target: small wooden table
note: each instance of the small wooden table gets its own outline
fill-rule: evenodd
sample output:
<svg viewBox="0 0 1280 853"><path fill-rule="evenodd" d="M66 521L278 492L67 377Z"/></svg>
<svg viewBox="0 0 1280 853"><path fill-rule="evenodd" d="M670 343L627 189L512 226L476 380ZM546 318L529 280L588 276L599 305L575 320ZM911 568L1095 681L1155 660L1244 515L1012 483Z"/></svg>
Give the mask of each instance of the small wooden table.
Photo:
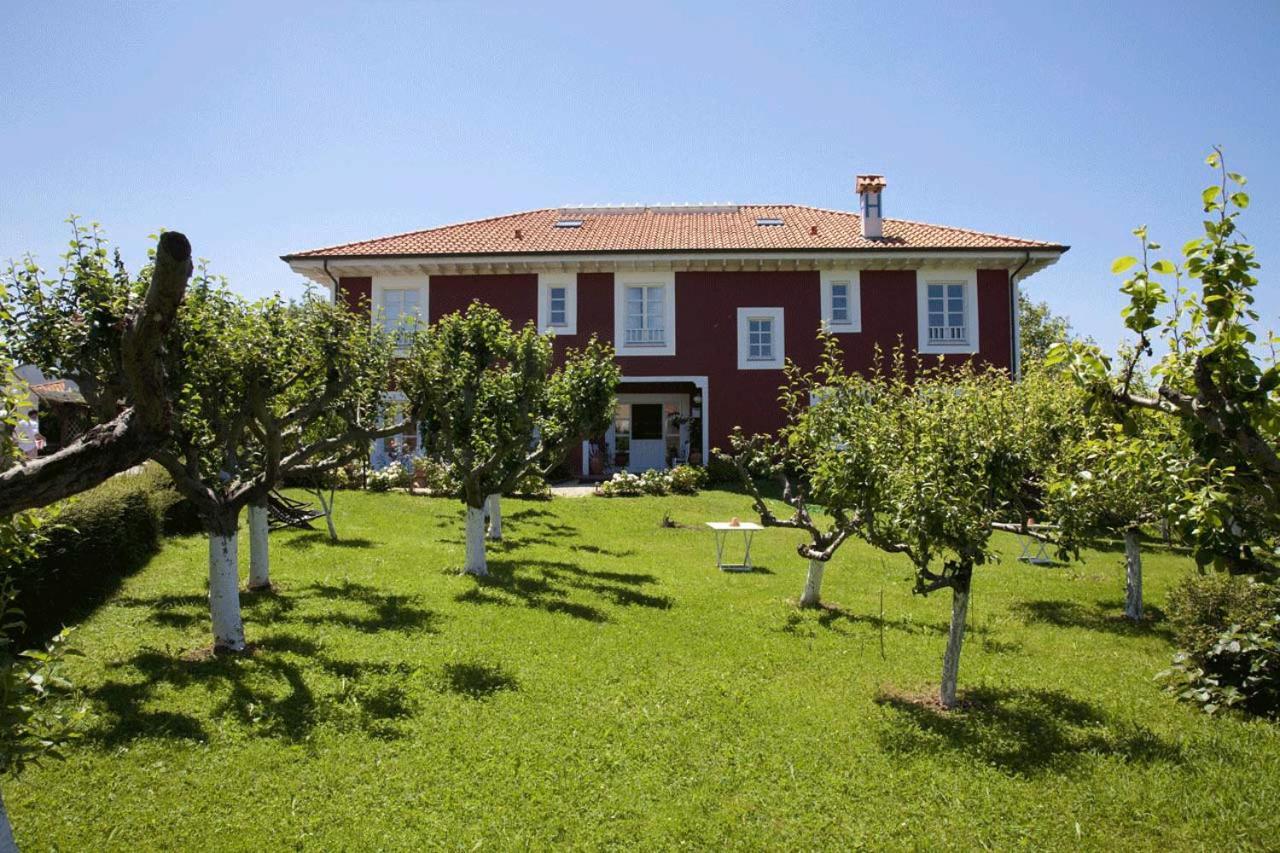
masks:
<svg viewBox="0 0 1280 853"><path fill-rule="evenodd" d="M742 522L736 525L725 522L706 522L706 526L712 529L716 538L716 546L717 568L722 571L741 572L749 572L753 570L751 559L751 545L754 532L765 529L760 525L750 522ZM725 563L723 559L724 549L728 536L731 531L741 531L744 536L744 557L741 563Z"/></svg>

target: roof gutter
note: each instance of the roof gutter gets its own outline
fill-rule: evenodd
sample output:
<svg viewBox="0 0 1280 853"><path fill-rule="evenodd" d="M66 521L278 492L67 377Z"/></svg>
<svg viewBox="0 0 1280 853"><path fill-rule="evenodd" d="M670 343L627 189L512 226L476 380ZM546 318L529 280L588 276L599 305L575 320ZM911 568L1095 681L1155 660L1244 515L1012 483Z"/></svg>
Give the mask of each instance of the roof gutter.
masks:
<svg viewBox="0 0 1280 853"><path fill-rule="evenodd" d="M339 297L339 281L329 269L329 258L324 258L322 266L323 270L333 283L333 299L336 303Z"/></svg>
<svg viewBox="0 0 1280 853"><path fill-rule="evenodd" d="M1015 380L1021 379L1020 325L1019 318L1019 296L1017 284L1017 277L1030 262L1031 254L1028 250L1021 265L1011 273L1009 278L1010 304L1011 363L1012 373Z"/></svg>
<svg viewBox="0 0 1280 853"><path fill-rule="evenodd" d="M947 253L964 254L1034 252L1061 255L1070 249L1068 245L1048 244L1041 246L980 247L976 246L887 247L739 248L690 248L682 249L664 248L510 251L484 253L404 253L322 254L295 253L278 256L284 262L326 260L349 261L372 260L451 260L484 259L497 257L516 259L555 256L624 256L649 254L681 255L724 254L766 257L779 254L836 255L843 254L892 257L919 254Z"/></svg>

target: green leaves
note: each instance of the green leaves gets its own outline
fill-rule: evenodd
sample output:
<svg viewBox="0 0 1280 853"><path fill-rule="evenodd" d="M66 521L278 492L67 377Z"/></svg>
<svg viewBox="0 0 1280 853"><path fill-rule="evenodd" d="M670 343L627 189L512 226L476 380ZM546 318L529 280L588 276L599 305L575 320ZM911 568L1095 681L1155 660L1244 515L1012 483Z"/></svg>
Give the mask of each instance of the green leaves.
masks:
<svg viewBox="0 0 1280 853"><path fill-rule="evenodd" d="M561 368L553 369L553 349L550 337L539 335L531 323L516 331L499 311L476 301L463 312L447 315L418 337L406 365L403 387L413 409L423 421L429 449L458 474L466 502L475 507L489 494L504 491L532 466L558 462L570 445L607 430L615 407L615 390L620 377L611 346L593 338L584 350L567 349Z"/></svg>
<svg viewBox="0 0 1280 853"><path fill-rule="evenodd" d="M1150 264L1150 274L1186 276L1193 286L1179 287L1171 311L1169 294L1143 270L1136 271L1119 289L1129 298L1121 317L1136 337L1121 358L1118 375L1095 348L1055 348L1051 363L1069 365L1075 379L1088 391L1092 405L1115 416L1126 428L1108 452L1117 466L1142 457L1148 469L1130 468L1132 479L1156 485L1170 471L1179 471L1180 493L1167 501L1174 527L1188 541L1198 563L1245 568L1251 553L1271 553L1280 531L1280 387L1280 372L1274 347L1258 347L1258 313L1254 307L1258 265L1253 247L1238 237L1236 219L1251 201L1241 188L1224 197L1227 185L1245 186L1245 176L1225 169L1221 151L1216 149L1205 161L1219 172L1219 181L1200 195L1205 210L1217 213L1202 220L1203 234L1182 244L1183 269L1163 258ZM1175 455L1153 455L1139 443L1152 428L1137 414L1153 410L1170 434L1168 442L1181 448ZM1154 386L1140 368L1142 358L1155 355ZM1124 272L1139 263L1135 257L1117 259L1112 271ZM1144 259L1153 247L1143 227L1134 231L1142 243ZM1109 481L1101 475L1093 480L1095 492ZM1154 351L1163 338L1164 354Z"/></svg>
<svg viewBox="0 0 1280 853"><path fill-rule="evenodd" d="M1123 273L1138 263L1137 258L1132 256L1123 256L1114 260L1111 266L1111 273L1116 274Z"/></svg>

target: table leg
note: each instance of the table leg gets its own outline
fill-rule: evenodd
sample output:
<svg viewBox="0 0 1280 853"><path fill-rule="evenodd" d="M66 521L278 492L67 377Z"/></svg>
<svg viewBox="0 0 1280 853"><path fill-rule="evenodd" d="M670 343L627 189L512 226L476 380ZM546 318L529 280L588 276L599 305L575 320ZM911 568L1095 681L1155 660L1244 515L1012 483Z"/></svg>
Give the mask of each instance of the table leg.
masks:
<svg viewBox="0 0 1280 853"><path fill-rule="evenodd" d="M752 570L751 555L751 547L753 535L753 531L744 530L745 544L744 565L748 570Z"/></svg>
<svg viewBox="0 0 1280 853"><path fill-rule="evenodd" d="M715 530L717 557L717 570L723 570L723 549L724 543L727 533L719 530Z"/></svg>

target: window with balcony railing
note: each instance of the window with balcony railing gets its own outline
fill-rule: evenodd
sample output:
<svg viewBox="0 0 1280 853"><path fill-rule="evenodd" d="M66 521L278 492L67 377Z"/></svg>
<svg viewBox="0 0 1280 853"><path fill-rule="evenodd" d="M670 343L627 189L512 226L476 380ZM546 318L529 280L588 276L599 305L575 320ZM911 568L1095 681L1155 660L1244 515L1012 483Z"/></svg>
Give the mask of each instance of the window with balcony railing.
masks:
<svg viewBox="0 0 1280 853"><path fill-rule="evenodd" d="M665 286L630 286L626 288L625 299L626 318L625 339L627 345L642 346L660 346L666 344Z"/></svg>
<svg viewBox="0 0 1280 853"><path fill-rule="evenodd" d="M963 283L929 283L927 294L928 339L931 344L943 346L954 345L966 345L969 341L966 306L966 298L967 286Z"/></svg>

